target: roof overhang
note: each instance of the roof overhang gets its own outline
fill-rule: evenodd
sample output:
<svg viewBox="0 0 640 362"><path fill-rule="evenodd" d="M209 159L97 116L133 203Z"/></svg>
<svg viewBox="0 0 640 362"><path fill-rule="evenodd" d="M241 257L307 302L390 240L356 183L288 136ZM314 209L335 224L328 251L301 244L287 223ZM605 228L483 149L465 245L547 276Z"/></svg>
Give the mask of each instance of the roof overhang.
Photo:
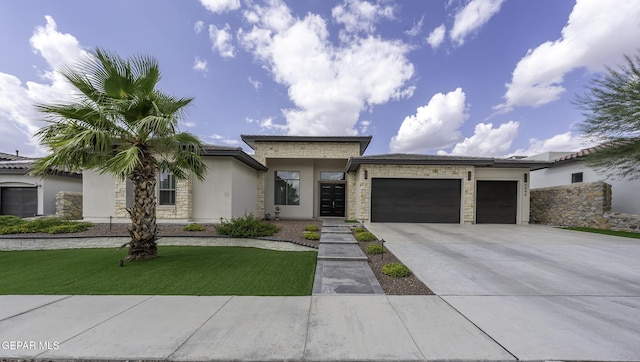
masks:
<svg viewBox="0 0 640 362"><path fill-rule="evenodd" d="M354 143L359 143L360 147L360 154L363 154L368 146L373 136L297 136L275 135L241 135L241 138L250 148L255 149L255 142L309 142Z"/></svg>
<svg viewBox="0 0 640 362"><path fill-rule="evenodd" d="M376 156L376 157L350 157L346 166L346 172L352 172L357 171L360 166L365 164L380 165L465 165L479 167L510 168L527 168L532 171L550 167L554 164L550 161L538 161L486 158L466 157L462 158L446 156L438 156L434 157L427 155L420 157L422 155L410 155L406 158L402 158L392 154L393 157Z"/></svg>
<svg viewBox="0 0 640 362"><path fill-rule="evenodd" d="M202 151L202 156L225 156L234 158L248 166L253 168L258 171L267 171L268 168L249 155L244 152L241 148L237 148L216 146L205 146Z"/></svg>

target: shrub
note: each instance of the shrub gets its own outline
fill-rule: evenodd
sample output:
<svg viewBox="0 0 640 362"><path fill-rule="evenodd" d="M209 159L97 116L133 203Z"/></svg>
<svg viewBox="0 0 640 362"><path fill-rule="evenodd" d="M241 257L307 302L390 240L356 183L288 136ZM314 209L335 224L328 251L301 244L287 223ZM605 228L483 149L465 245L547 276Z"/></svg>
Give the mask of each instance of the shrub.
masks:
<svg viewBox="0 0 640 362"><path fill-rule="evenodd" d="M276 225L257 218L251 214L242 217L232 218L229 222L225 222L215 227L219 234L240 238L270 236L274 235L279 229Z"/></svg>
<svg viewBox="0 0 640 362"><path fill-rule="evenodd" d="M351 219L347 219L343 221L346 223L358 223L361 221L357 220Z"/></svg>
<svg viewBox="0 0 640 362"><path fill-rule="evenodd" d="M185 231L204 231L205 229L205 227L201 225L193 223L188 225L187 225L182 229Z"/></svg>
<svg viewBox="0 0 640 362"><path fill-rule="evenodd" d="M410 275L411 275L411 273L410 269L403 264L397 263L391 263L384 265L382 268L382 272L386 275L396 278L406 277Z"/></svg>
<svg viewBox="0 0 640 362"><path fill-rule="evenodd" d="M316 232L319 231L319 227L318 226L314 224L310 224L305 227L305 231L312 231Z"/></svg>
<svg viewBox="0 0 640 362"><path fill-rule="evenodd" d="M0 227L12 226L27 223L27 221L19 217L11 215L0 215Z"/></svg>
<svg viewBox="0 0 640 362"><path fill-rule="evenodd" d="M380 254L382 254L386 252L383 247L382 245L376 245L369 245L366 250L366 253L369 254L375 255Z"/></svg>
<svg viewBox="0 0 640 362"><path fill-rule="evenodd" d="M320 238L320 234L316 232L310 231L306 231L303 236L305 239L310 240L319 240Z"/></svg>
<svg viewBox="0 0 640 362"><path fill-rule="evenodd" d="M354 232L357 233L361 233L366 231L366 229L362 227L356 227L355 229L354 227Z"/></svg>
<svg viewBox="0 0 640 362"><path fill-rule="evenodd" d="M50 227L48 229L48 234L52 234L73 233L85 231L90 227L94 225L90 223L80 222L64 222L64 223Z"/></svg>
<svg viewBox="0 0 640 362"><path fill-rule="evenodd" d="M361 233L356 233L356 235L355 237L357 241L368 242L377 240L376 236L370 232L359 232Z"/></svg>

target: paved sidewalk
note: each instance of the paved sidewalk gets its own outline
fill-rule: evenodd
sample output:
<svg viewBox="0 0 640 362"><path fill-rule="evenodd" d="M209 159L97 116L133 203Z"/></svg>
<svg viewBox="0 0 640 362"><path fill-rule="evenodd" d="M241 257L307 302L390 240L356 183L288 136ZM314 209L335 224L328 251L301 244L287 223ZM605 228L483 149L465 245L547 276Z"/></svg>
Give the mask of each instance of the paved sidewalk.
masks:
<svg viewBox="0 0 640 362"><path fill-rule="evenodd" d="M163 296L10 296L0 296L0 358L62 360L72 359L218 361L295 360L299 361L428 360L515 360L512 355L437 296L334 296L280 297L243 297L221 296L199 297Z"/></svg>
<svg viewBox="0 0 640 362"><path fill-rule="evenodd" d="M320 243L318 253L318 258L313 288L313 295L340 294L385 294L373 272L369 266L367 257L360 248L352 233L350 226L344 223L344 219L324 218L322 227Z"/></svg>

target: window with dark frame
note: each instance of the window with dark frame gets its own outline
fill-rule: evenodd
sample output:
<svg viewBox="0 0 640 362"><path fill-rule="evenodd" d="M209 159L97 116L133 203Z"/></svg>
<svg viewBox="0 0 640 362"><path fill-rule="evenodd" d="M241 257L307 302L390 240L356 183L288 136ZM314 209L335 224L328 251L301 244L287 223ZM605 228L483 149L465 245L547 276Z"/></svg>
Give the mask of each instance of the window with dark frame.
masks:
<svg viewBox="0 0 640 362"><path fill-rule="evenodd" d="M581 172L577 173L573 173L571 176L571 183L579 183L583 182L583 173Z"/></svg>
<svg viewBox="0 0 640 362"><path fill-rule="evenodd" d="M274 205L299 205L300 199L300 171L275 171L274 188Z"/></svg>
<svg viewBox="0 0 640 362"><path fill-rule="evenodd" d="M159 178L159 205L176 205L176 187L175 178L173 174L167 171L161 171Z"/></svg>

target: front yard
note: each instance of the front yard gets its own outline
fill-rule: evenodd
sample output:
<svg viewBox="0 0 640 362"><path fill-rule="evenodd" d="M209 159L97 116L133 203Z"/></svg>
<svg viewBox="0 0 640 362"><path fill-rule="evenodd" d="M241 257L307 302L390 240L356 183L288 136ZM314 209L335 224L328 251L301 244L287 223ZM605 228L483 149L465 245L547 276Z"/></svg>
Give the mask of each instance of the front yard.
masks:
<svg viewBox="0 0 640 362"><path fill-rule="evenodd" d="M43 251L0 251L0 294L36 294L133 295L266 295L291 296L311 294L318 252L289 252L240 247L226 247L160 246L158 258L149 261L126 263L121 267L118 262L126 256L126 250L98 249L53 250Z"/></svg>

